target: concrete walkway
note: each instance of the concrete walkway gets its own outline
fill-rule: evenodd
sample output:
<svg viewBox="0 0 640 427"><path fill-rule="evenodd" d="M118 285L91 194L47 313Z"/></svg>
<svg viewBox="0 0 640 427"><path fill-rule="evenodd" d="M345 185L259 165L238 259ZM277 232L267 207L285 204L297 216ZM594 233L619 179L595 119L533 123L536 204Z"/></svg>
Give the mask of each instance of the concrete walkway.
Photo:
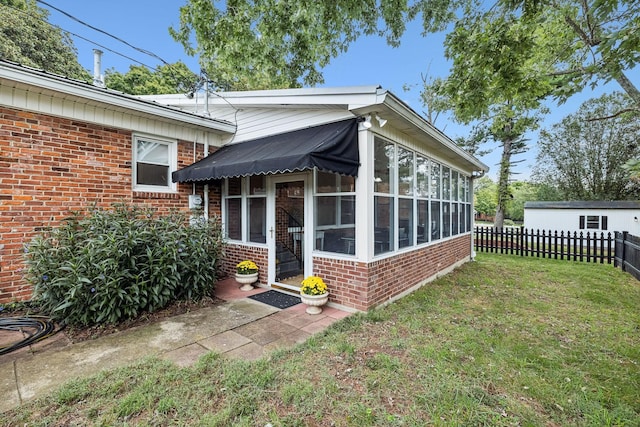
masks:
<svg viewBox="0 0 640 427"><path fill-rule="evenodd" d="M180 366L190 366L207 352L214 351L226 357L254 360L277 348L290 347L325 329L334 322L351 314L331 307L325 307L320 315L306 315L304 303L281 310L245 297L267 290L260 287L248 292L240 291L237 283L232 278L217 283L216 296L226 302L209 308L205 308L166 319L150 325L138 327L95 339L73 344L63 333L59 333L33 346L0 356L0 412L4 412L34 398L45 395L73 378L90 376L102 370L124 366L148 356L155 356L172 361Z"/></svg>

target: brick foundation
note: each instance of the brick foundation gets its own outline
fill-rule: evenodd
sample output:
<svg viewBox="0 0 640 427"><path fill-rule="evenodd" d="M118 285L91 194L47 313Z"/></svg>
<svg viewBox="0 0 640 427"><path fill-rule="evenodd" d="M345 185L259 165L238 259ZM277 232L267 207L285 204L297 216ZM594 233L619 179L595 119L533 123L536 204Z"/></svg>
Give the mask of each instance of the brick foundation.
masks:
<svg viewBox="0 0 640 427"><path fill-rule="evenodd" d="M366 311L383 303L396 299L414 287L434 277L439 273L470 257L470 238L467 233L458 237L368 263L346 259L339 259L317 255L313 256L314 268L313 274L322 277L330 291L330 301L355 310ZM238 244L227 244L224 271L232 277L235 273L235 264L246 259L253 260L260 268L260 283L267 284L268 252L266 248L256 247Z"/></svg>
<svg viewBox="0 0 640 427"><path fill-rule="evenodd" d="M314 255L314 274L323 278L330 289L330 301L348 307L364 311L389 301L395 299L415 286L435 276L439 273L470 257L470 236L466 234L455 238L437 243L408 252L402 253L369 263L346 260L338 260Z"/></svg>
<svg viewBox="0 0 640 427"><path fill-rule="evenodd" d="M250 260L256 263L259 268L259 274L258 283L266 284L268 280L268 248L251 246L240 244L230 243L225 246L225 256L223 261L222 270L223 274L229 277L234 277L236 272L236 265L243 260Z"/></svg>

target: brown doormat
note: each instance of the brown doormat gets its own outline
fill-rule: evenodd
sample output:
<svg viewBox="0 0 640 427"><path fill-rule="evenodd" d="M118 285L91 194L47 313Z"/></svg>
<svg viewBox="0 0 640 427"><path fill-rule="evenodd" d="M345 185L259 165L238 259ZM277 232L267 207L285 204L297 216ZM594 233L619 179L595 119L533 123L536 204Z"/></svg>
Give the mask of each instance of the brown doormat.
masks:
<svg viewBox="0 0 640 427"><path fill-rule="evenodd" d="M248 298L258 301L263 303L280 309L284 309L295 305L301 303L301 299L298 297L290 295L274 290L270 290L265 292L249 296Z"/></svg>

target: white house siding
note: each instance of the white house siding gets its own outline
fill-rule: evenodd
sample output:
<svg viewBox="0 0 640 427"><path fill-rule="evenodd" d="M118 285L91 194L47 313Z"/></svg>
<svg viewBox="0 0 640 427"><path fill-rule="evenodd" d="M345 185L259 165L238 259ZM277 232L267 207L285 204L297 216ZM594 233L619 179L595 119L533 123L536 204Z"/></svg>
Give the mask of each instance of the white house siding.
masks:
<svg viewBox="0 0 640 427"><path fill-rule="evenodd" d="M320 109L313 108L303 109L281 108L252 108L232 113L237 119L238 131L233 139L233 143L246 141L267 136L315 126L327 123L353 118L353 114L348 111L344 110L322 108ZM233 121L232 115L225 115L225 120Z"/></svg>
<svg viewBox="0 0 640 427"><path fill-rule="evenodd" d="M628 201L616 201L612 202L526 202L524 210L524 227L528 229L562 231L590 233L625 231L635 235L640 235L640 202ZM590 228L580 228L580 216L585 216L585 223L588 216L607 217L607 229L605 230L600 227L596 229Z"/></svg>

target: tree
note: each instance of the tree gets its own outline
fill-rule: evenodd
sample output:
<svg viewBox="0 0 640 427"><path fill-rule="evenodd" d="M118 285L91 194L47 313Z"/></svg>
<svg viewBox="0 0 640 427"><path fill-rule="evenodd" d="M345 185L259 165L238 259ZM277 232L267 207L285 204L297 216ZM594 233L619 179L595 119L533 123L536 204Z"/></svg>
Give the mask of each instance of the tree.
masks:
<svg viewBox="0 0 640 427"><path fill-rule="evenodd" d="M555 184L544 182L535 182L537 190L537 192L535 200L540 201L556 201L563 200L562 194Z"/></svg>
<svg viewBox="0 0 640 427"><path fill-rule="evenodd" d="M640 106L636 88L624 73L635 65L640 55L637 48L640 42L638 3L625 0L503 0L484 12L473 4L446 39L447 56L453 59L453 67L450 75L436 92L448 94L455 120L468 124L473 120L480 120L476 130L467 140L466 147L473 149L490 139L500 142L503 149L500 165L498 188L498 202L495 225L501 227L509 195L508 188L512 155L525 148L521 133L514 131L515 119L526 119L522 124L529 124L529 131L535 127L535 122L527 122L526 112L538 109L540 100L555 96L560 102L589 85L616 80L635 102L635 109ZM498 122L486 124L487 118L501 118ZM502 112L491 111L486 108L503 108ZM509 111L514 105L526 107Z"/></svg>
<svg viewBox="0 0 640 427"><path fill-rule="evenodd" d="M633 111L619 112L627 110L631 101L628 96L617 93L590 100L582 104L577 112L566 117L559 123L542 132L539 144L539 152L534 170L534 176L537 181L551 185L555 184L565 200L617 200L636 199L640 194L638 185L628 180L623 165L629 159L640 156L640 114ZM610 117L607 119L592 120L594 117Z"/></svg>
<svg viewBox="0 0 640 427"><path fill-rule="evenodd" d="M497 197L496 185L489 176L485 176L477 180L474 180L474 207L475 211L484 216L490 216L495 213L497 202L496 195Z"/></svg>
<svg viewBox="0 0 640 427"><path fill-rule="evenodd" d="M640 94L626 73L640 60L640 4L635 0L499 0L488 8L484 3L471 0L389 0L310 2L303 0L234 0L219 3L209 0L189 0L180 10L180 26L170 29L172 36L184 46L188 54L200 56L201 65L219 89L257 89L314 85L322 82L322 68L360 36L375 34L386 37L389 44L397 46L407 21L421 17L424 34L445 30L450 23L457 22L449 39L450 58L459 57L458 69L462 71L467 65L472 68L465 86L459 88L452 98L452 107L459 110L455 117L465 124L474 121L480 126L473 143L497 140L503 148L500 183L501 198L509 181L511 156L525 149L522 135L536 126L536 114L542 101L554 96L561 102L587 87L614 80L634 99L633 109L640 105ZM500 199L497 218L501 217L507 203ZM473 50L467 59L463 40L468 41Z"/></svg>
<svg viewBox="0 0 640 427"><path fill-rule="evenodd" d="M426 31L440 31L454 17L450 7L464 0L421 0L410 6L406 0L378 0L356 1L352 0L318 1L296 0L233 0L219 3L207 0L189 0L180 9L180 26L169 29L175 40L181 43L189 55L198 54L202 67L220 89L258 89L292 87L323 83L321 69L339 54L345 52L350 44L362 35L377 35L386 37L389 44L397 46L407 21L421 15Z"/></svg>
<svg viewBox="0 0 640 427"><path fill-rule="evenodd" d="M640 57L640 3L634 0L502 0L506 8L519 13L522 19L538 23L543 28L549 39L556 40L546 51L553 64L549 69L548 75L560 78L551 94L562 103L572 95L588 87L593 88L599 84L615 80L632 100L624 110L611 112L612 116L631 110L640 111L640 91L634 82L628 77L628 72L636 66ZM627 163L626 168L629 176L637 181L640 180L640 159L634 158Z"/></svg>
<svg viewBox="0 0 640 427"><path fill-rule="evenodd" d="M507 210L506 215L509 218L514 221L524 221L524 204L529 201L537 201L539 192L538 185L525 181L515 181L510 184L509 189L510 189L511 201Z"/></svg>
<svg viewBox="0 0 640 427"><path fill-rule="evenodd" d="M386 37L389 44L397 46L409 20L422 18L423 34L445 30L449 23L463 20L470 15L488 14L499 18L496 25L486 25L486 36L497 41L496 51L510 57L510 50L518 50L520 45L504 44L513 41L501 37L505 22L514 21L531 29L540 28L534 42L539 48L535 51L547 53L541 64L541 76L554 77L553 95L562 100L590 85L616 80L634 100L636 107L640 104L638 90L626 75L626 71L634 67L640 58L639 2L631 0L501 0L487 8L484 4L469 0L386 0L314 2L303 0L235 0L219 3L208 0L189 0L180 10L180 25L169 30L175 40L183 44L189 55L199 54L202 67L221 88L252 89L314 85L322 82L322 68L360 36L377 34Z"/></svg>
<svg viewBox="0 0 640 427"><path fill-rule="evenodd" d="M180 61L173 64L160 65L155 72L150 71L147 67L131 65L127 73L123 74L111 69L105 72L105 83L108 88L135 95L154 95L159 94L182 93L188 94L195 91L200 81L200 77L190 71L184 63Z"/></svg>
<svg viewBox="0 0 640 427"><path fill-rule="evenodd" d="M54 73L90 82L92 79L90 73L79 64L77 57L77 53L69 34L49 24L47 20L49 13L44 9L38 7L33 0L0 0L0 58Z"/></svg>
<svg viewBox="0 0 640 427"><path fill-rule="evenodd" d="M633 101L631 108L640 110L640 92L633 82L627 77L627 71L635 67L640 57L640 4L635 0L504 0L504 4L511 10L520 12L523 20L535 22L544 28L549 38L563 41L552 46L547 53L555 62L550 74L562 78L553 93L561 102L588 86L594 87L599 83L606 83L614 79Z"/></svg>
<svg viewBox="0 0 640 427"><path fill-rule="evenodd" d="M537 39L544 38L538 27L500 9L493 9L488 12L468 12L464 18L457 22L454 29L445 39L445 56L453 61L449 76L445 79L436 80L431 88L426 88L445 98L455 120L468 125L475 122L475 131L462 146L475 153L479 146L487 142L497 142L502 148L497 189L497 201L494 226L502 228L510 196L509 187L513 156L527 151L526 140L523 136L526 132L537 128L541 113L546 110L540 101L553 89L553 78L540 78L546 62Z"/></svg>

